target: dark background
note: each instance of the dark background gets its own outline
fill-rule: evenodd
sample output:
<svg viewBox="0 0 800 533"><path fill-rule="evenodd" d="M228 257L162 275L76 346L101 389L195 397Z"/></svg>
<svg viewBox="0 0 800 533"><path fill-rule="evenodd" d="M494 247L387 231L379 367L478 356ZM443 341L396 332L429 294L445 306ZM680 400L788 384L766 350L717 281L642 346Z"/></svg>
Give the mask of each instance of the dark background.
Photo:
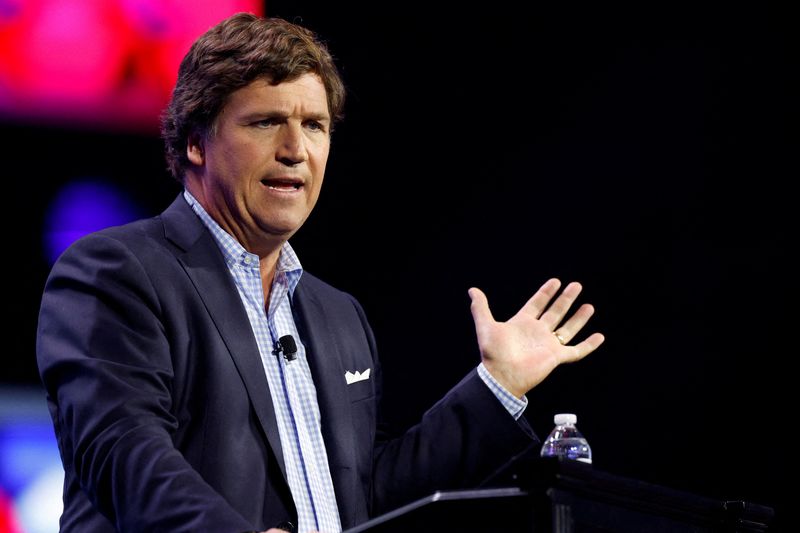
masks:
<svg viewBox="0 0 800 533"><path fill-rule="evenodd" d="M306 269L360 298L376 332L384 363L388 413L400 425L410 424L479 361L467 294L470 285L484 289L497 319L508 319L546 279L579 280L598 312L586 330L604 332L608 341L585 361L559 368L530 394L526 415L542 438L550 431L555 412L574 412L593 449L595 468L717 498L747 500L777 509L776 531L798 523L788 497L795 479L793 360L797 358L794 186L797 175L797 31L790 15L765 5L688 7L615 5L554 7L542 2L525 8L498 0L476 11L461 3L388 5L379 12L334 3L268 2L266 12L306 24L329 42L349 89L345 122L336 130L323 194L314 214L292 241ZM165 208L179 190L167 175L158 137L5 121L0 123L7 199L4 215L7 348L0 372L3 383L37 384L34 344L39 297L50 265L41 250L44 209L60 185L78 176L109 176L153 215Z"/></svg>

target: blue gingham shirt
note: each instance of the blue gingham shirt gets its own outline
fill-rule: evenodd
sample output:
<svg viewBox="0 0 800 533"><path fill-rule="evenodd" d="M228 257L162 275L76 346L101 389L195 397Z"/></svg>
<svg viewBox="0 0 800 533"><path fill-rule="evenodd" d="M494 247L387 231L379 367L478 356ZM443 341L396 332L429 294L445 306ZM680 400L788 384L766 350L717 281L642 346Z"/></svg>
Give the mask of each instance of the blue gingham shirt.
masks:
<svg viewBox="0 0 800 533"><path fill-rule="evenodd" d="M284 243L277 264L269 299L269 308L265 309L264 294L259 266L259 257L249 252L234 238L219 226L189 192L184 190L184 198L213 235L223 254L227 267L233 278L253 331L267 378L272 402L275 409L289 487L298 513L298 532L319 531L326 533L341 532L341 525L324 442L321 432L321 424L316 392L303 345L298 341L296 359L290 361L272 354L279 338L286 335L299 339L291 308L293 294L303 272L298 258L288 242ZM527 404L527 398L516 398L494 379L481 363L478 367L478 374L514 418L520 417Z"/></svg>
<svg viewBox="0 0 800 533"><path fill-rule="evenodd" d="M300 341L291 310L291 298L302 274L302 268L297 257L288 242L283 245L269 296L269 307L265 308L264 294L259 267L259 257L249 252L235 239L221 228L186 190L183 195L217 241L236 286L253 331L267 378L272 402L275 410L288 483L298 514L298 532L306 532L315 530L330 533L341 531L340 520L323 438L316 391L308 364L304 347ZM289 361L273 354L278 338L288 334L298 341L296 359Z"/></svg>

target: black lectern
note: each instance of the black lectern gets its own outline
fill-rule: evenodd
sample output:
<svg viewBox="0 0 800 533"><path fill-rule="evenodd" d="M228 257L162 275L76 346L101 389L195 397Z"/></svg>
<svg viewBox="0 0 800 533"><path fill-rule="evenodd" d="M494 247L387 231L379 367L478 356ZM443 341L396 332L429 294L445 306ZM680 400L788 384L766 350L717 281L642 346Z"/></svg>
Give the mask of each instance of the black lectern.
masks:
<svg viewBox="0 0 800 533"><path fill-rule="evenodd" d="M774 513L771 508L743 501L723 501L615 475L595 469L590 465L564 459L544 459L522 471L512 466L496 475L481 488L473 490L437 492L343 532L348 533L400 533L448 532L469 533L689 533L766 532Z"/></svg>

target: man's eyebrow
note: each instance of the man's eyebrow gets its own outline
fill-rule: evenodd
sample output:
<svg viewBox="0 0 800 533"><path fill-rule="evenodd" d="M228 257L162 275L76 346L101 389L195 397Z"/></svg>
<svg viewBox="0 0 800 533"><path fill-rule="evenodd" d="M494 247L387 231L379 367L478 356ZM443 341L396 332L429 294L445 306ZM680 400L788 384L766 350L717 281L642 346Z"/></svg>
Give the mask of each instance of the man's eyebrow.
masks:
<svg viewBox="0 0 800 533"><path fill-rule="evenodd" d="M329 114L325 113L309 113L311 114L307 114L305 118L307 119L319 121L330 121L330 117Z"/></svg>
<svg viewBox="0 0 800 533"><path fill-rule="evenodd" d="M287 118L288 114L282 111L278 110L256 110L245 114L246 119L269 118Z"/></svg>
<svg viewBox="0 0 800 533"><path fill-rule="evenodd" d="M245 119L250 120L265 118L270 118L287 119L292 114L279 110L264 110L260 111L254 111L245 115ZM310 113L303 116L304 120L313 120L323 122L331 120L329 113L319 112Z"/></svg>

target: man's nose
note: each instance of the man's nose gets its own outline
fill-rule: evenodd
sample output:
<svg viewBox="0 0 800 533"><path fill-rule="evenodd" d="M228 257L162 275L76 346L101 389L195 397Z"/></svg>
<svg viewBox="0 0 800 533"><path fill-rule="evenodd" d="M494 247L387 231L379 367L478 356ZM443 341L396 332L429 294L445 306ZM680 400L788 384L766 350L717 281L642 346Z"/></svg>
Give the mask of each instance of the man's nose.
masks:
<svg viewBox="0 0 800 533"><path fill-rule="evenodd" d="M276 152L276 158L284 163L293 165L303 162L307 159L307 154L303 132L301 125L287 124L281 130L281 135Z"/></svg>

